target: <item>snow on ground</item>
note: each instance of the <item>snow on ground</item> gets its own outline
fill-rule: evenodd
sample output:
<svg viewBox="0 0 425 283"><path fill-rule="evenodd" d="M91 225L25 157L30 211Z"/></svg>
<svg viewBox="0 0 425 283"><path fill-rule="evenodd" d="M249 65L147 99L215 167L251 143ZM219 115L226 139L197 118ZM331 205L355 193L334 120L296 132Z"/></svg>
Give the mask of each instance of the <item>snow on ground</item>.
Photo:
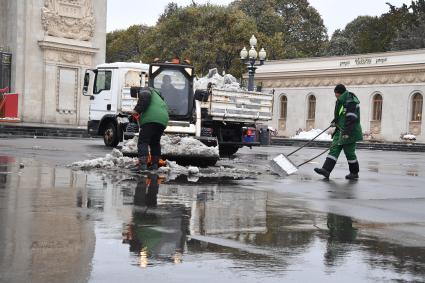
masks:
<svg viewBox="0 0 425 283"><path fill-rule="evenodd" d="M313 129L307 132L303 131L292 137L290 138L293 139L297 139L310 140L314 138L316 136L324 130L318 129ZM316 140L327 141L331 141L332 139L331 135L327 133L324 133L317 137Z"/></svg>
<svg viewBox="0 0 425 283"><path fill-rule="evenodd" d="M240 179L253 178L260 173L244 169L221 166L214 166L206 168L200 168L193 166L181 166L173 161L167 161L166 167L160 167L156 173L168 180L173 180L182 175L187 176L189 181L195 182L200 178L217 178ZM104 157L94 159L75 162L69 166L75 169L88 170L98 170L107 169L113 175L117 175L116 172L126 173L131 173L131 169L134 168L137 162L137 158L132 158L123 156L123 152L137 153L137 136L129 141L123 146L122 151L115 149ZM188 155L200 157L204 156L211 157L218 156L218 147L207 147L196 139L188 137L177 137L164 135L161 141L162 149L164 154L186 156Z"/></svg>
<svg viewBox="0 0 425 283"><path fill-rule="evenodd" d="M203 89L203 90L207 89L208 85L208 83L212 83L213 84L213 88L225 90L238 91L244 91L240 86L240 85L235 77L229 74L225 74L224 76L219 75L217 69L211 69L208 75L199 79L195 81L194 85L194 89Z"/></svg>
<svg viewBox="0 0 425 283"><path fill-rule="evenodd" d="M196 158L209 157L219 157L219 151L218 146L214 147L209 147L204 144L198 140L194 138L190 137L185 137L175 136L163 135L161 139L161 149L162 155L169 156L179 156L184 157L188 156ZM123 145L122 150L123 153L137 154L137 146L138 138L136 135L133 139L128 141Z"/></svg>
<svg viewBox="0 0 425 283"><path fill-rule="evenodd" d="M416 140L416 136L412 134L406 134L404 135L403 135L402 139L405 140Z"/></svg>
<svg viewBox="0 0 425 283"><path fill-rule="evenodd" d="M109 169L116 168L129 168L136 164L137 159L123 156L123 153L117 149L113 149L110 154L106 154L106 156L102 158L98 158L94 159L75 162L70 165L71 167L85 170L97 168Z"/></svg>

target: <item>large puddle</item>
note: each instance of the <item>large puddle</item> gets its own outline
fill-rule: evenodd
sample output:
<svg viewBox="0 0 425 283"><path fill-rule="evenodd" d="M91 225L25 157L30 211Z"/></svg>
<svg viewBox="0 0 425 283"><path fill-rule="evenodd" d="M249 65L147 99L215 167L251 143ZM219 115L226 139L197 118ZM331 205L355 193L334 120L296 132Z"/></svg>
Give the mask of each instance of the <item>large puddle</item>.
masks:
<svg viewBox="0 0 425 283"><path fill-rule="evenodd" d="M68 168L46 166L34 160L0 157L0 282L202 282L277 282L286 281L309 282L328 282L423 281L425 277L425 248L400 246L371 236L370 229L378 228L379 224L362 223L352 218L329 213L318 213L294 205L273 193L251 187L248 180L240 181L201 178L195 182L182 178L167 181L156 175L122 175L118 173L73 171Z"/></svg>

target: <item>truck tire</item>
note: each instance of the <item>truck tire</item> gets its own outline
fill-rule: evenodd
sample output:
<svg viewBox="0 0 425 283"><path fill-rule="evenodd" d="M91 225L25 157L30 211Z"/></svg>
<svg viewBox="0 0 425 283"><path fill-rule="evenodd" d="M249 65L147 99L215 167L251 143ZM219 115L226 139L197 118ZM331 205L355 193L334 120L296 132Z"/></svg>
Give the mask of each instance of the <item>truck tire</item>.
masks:
<svg viewBox="0 0 425 283"><path fill-rule="evenodd" d="M220 156L229 156L233 155L238 151L239 147L240 146L230 145L219 145L219 150Z"/></svg>
<svg viewBox="0 0 425 283"><path fill-rule="evenodd" d="M118 131L116 126L115 123L111 122L108 122L105 127L103 133L104 144L108 147L116 147L119 143L120 140L119 137Z"/></svg>

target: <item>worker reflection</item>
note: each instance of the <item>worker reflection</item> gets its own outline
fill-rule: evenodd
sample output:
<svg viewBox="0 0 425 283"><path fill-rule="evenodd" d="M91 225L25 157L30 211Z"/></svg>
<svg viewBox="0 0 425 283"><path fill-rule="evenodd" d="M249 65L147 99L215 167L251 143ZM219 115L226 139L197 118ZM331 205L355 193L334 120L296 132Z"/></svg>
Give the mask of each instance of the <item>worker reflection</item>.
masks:
<svg viewBox="0 0 425 283"><path fill-rule="evenodd" d="M158 175L154 174L148 174L147 178L142 178L138 181L134 196L134 205L138 206L155 207L157 204L157 197L159 186L161 180Z"/></svg>
<svg viewBox="0 0 425 283"><path fill-rule="evenodd" d="M178 263L182 262L182 253L186 237L186 228L182 225L183 219L188 213L176 205L170 206L163 204L158 206L157 196L162 179L157 174L150 174L138 180L134 196L134 202L133 217L131 223L127 225L127 229L123 234L123 244L129 244L129 251L137 255L139 266L146 267L152 264L152 259Z"/></svg>
<svg viewBox="0 0 425 283"><path fill-rule="evenodd" d="M325 264L329 266L335 265L337 259L342 258L345 254L349 252L350 248L348 244L354 242L356 238L357 234L357 230L353 226L353 222L352 218L344 216L328 213L327 218L327 226L329 230L329 234L327 248L325 255Z"/></svg>

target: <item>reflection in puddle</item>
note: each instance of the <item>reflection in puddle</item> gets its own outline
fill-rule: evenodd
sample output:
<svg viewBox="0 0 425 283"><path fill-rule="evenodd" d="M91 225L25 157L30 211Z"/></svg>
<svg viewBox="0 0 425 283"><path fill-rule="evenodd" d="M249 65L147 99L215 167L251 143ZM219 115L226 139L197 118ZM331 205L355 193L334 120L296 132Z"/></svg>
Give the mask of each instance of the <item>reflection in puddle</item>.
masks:
<svg viewBox="0 0 425 283"><path fill-rule="evenodd" d="M379 173L379 170L380 166L379 162L375 161L369 161L367 164L368 171L376 173Z"/></svg>
<svg viewBox="0 0 425 283"><path fill-rule="evenodd" d="M417 170L415 169L409 169L406 173L406 175L415 177L419 176L419 174Z"/></svg>
<svg viewBox="0 0 425 283"><path fill-rule="evenodd" d="M327 226L329 230L328 235L329 233L327 244L326 252L324 257L325 259L325 265L330 266L334 266L345 257L349 255L352 250L352 246L348 245L354 242L357 235L357 230L353 226L353 222L352 218L329 213L327 216Z"/></svg>
<svg viewBox="0 0 425 283"><path fill-rule="evenodd" d="M163 278L199 278L208 282L219 280L226 282L242 281L267 282L288 279L299 281L325 281L336 276L345 282L374 281L421 281L425 275L425 248L410 248L389 243L365 233L371 227L366 228L348 217L332 214L316 213L291 205L291 200L266 192L243 187L237 182L215 182L207 179L195 184L182 180L166 182L156 175L136 176L109 175L71 171L66 168L47 167L35 162L18 173L19 160L8 161L7 170L15 173L0 176L0 248L0 281L31 282L67 282L92 281L99 282L140 281L146 278L145 268L149 270L149 278L162 282ZM7 166L0 164L0 173ZM307 265L309 273L304 273Z"/></svg>

